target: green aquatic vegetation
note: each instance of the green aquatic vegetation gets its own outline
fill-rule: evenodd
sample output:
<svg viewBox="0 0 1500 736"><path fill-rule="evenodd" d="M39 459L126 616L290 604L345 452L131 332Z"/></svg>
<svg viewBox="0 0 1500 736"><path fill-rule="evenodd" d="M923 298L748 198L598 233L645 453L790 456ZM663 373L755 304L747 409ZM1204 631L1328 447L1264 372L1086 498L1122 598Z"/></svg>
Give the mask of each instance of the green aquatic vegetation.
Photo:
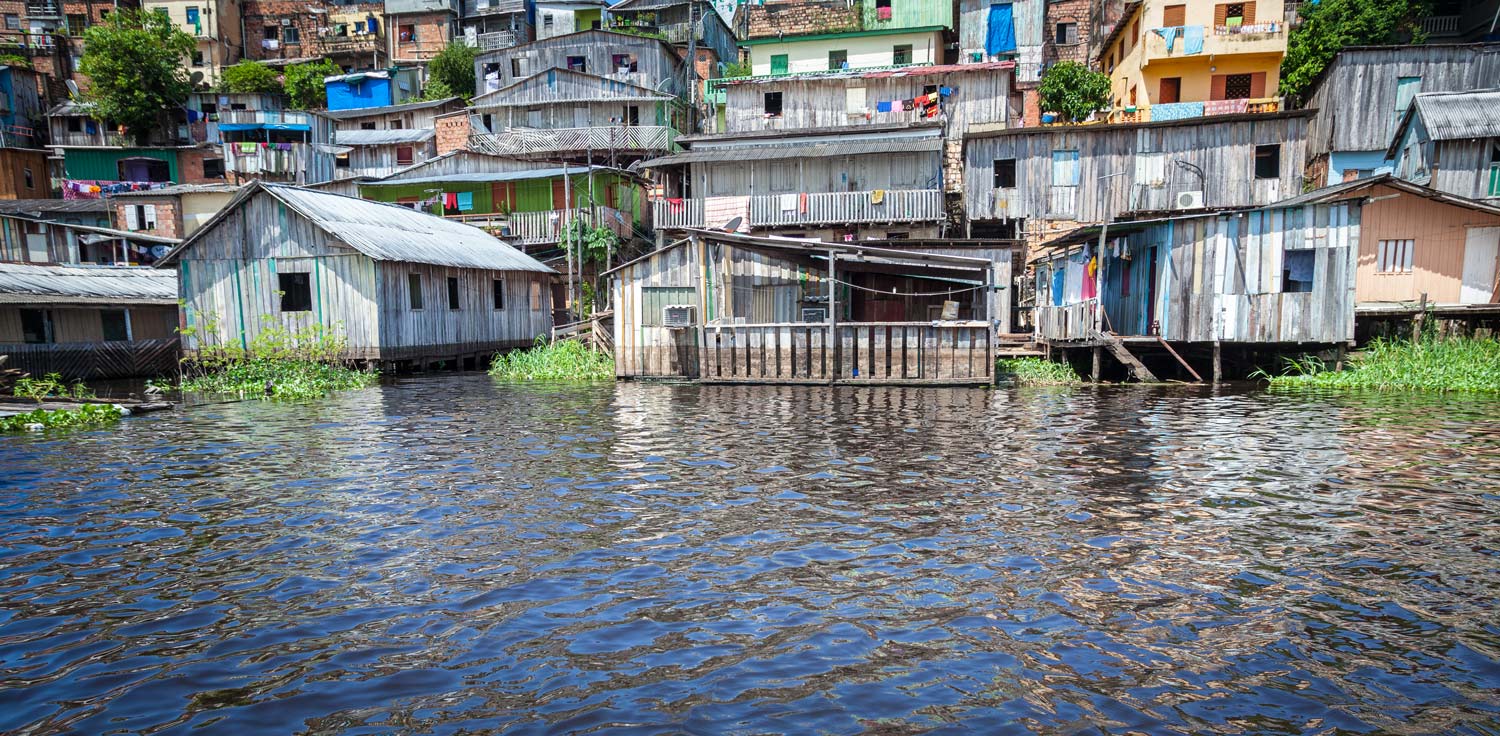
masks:
<svg viewBox="0 0 1500 736"><path fill-rule="evenodd" d="M593 349L576 340L563 340L549 344L539 336L532 348L496 356L489 370L491 376L509 381L564 382L610 381L614 378L615 366L611 356Z"/></svg>
<svg viewBox="0 0 1500 736"><path fill-rule="evenodd" d="M75 381L70 384L63 381L60 373L48 373L42 378L24 377L16 381L13 387L13 396L31 398L39 403L45 398L50 397L82 399L96 398L94 392L81 381Z"/></svg>
<svg viewBox="0 0 1500 736"><path fill-rule="evenodd" d="M280 399L302 399L321 398L335 391L355 389L373 385L378 379L378 372L357 370L339 362L347 343L342 337L320 325L293 332L277 326L266 327L248 346L206 346L196 356L184 362L185 378L180 387L183 391Z"/></svg>
<svg viewBox="0 0 1500 736"><path fill-rule="evenodd" d="M1017 385L1035 386L1075 385L1083 382L1068 363L1054 362L1032 357L1003 359L997 360L997 375L1003 379L1009 379Z"/></svg>
<svg viewBox="0 0 1500 736"><path fill-rule="evenodd" d="M118 407L108 404L84 404L75 408L51 410L37 409L30 412L0 418L0 432L10 433L42 429L65 428L99 425L114 421L124 416L124 412Z"/></svg>
<svg viewBox="0 0 1500 736"><path fill-rule="evenodd" d="M1344 370L1335 370L1334 366L1314 356L1287 359L1284 374L1272 376L1260 371L1259 377L1267 378L1273 388L1318 388L1450 392L1500 392L1500 342L1490 339L1428 337L1415 342L1378 339L1351 356Z"/></svg>

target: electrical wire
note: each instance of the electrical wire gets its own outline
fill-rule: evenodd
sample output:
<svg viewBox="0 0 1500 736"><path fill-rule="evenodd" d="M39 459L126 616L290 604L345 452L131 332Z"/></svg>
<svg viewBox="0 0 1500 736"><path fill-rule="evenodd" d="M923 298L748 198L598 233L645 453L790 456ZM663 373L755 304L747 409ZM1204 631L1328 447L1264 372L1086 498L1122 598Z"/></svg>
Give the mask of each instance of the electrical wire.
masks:
<svg viewBox="0 0 1500 736"><path fill-rule="evenodd" d="M963 293L980 290L988 287L981 285L944 291L930 292L912 292L906 293L872 288L854 284L838 279L832 279L833 282L855 289L871 293L910 297L942 296Z"/></svg>

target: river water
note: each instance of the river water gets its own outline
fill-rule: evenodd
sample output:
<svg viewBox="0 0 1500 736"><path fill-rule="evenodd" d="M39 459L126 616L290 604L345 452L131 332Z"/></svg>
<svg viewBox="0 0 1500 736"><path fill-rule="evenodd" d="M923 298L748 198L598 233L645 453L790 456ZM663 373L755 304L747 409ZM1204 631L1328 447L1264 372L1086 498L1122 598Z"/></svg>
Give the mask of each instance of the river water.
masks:
<svg viewBox="0 0 1500 736"><path fill-rule="evenodd" d="M1291 395L1197 389L999 389L620 386L513 387L465 375L410 380L303 406L254 402L199 406L87 433L0 438L0 732L31 733L1206 733L1500 733L1500 401L1469 398Z"/></svg>

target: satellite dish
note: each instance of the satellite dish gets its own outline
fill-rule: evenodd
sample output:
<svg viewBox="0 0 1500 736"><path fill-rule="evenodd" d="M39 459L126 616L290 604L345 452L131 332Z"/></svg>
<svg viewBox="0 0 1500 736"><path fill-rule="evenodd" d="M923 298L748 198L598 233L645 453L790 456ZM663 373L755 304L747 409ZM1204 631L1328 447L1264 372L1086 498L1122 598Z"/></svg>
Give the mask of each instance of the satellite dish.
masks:
<svg viewBox="0 0 1500 736"><path fill-rule="evenodd" d="M190 76L190 83L196 87L203 85L204 81L204 74L200 71L194 71Z"/></svg>
<svg viewBox="0 0 1500 736"><path fill-rule="evenodd" d="M736 216L727 222L721 229L725 232L733 233L739 231L743 218L740 216Z"/></svg>
<svg viewBox="0 0 1500 736"><path fill-rule="evenodd" d="M71 79L64 80L69 92L71 98L76 98L80 96L80 91L76 82Z"/></svg>

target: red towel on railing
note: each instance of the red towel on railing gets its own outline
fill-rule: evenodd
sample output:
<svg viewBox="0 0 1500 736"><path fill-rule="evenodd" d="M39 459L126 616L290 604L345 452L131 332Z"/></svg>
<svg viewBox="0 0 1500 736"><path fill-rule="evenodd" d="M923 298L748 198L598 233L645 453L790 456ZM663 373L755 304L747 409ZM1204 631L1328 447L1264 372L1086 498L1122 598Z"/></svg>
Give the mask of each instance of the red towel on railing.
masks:
<svg viewBox="0 0 1500 736"><path fill-rule="evenodd" d="M808 193L801 193L799 196L799 209L801 214L807 214L808 210Z"/></svg>
<svg viewBox="0 0 1500 736"><path fill-rule="evenodd" d="M667 198L667 200L669 207L672 211L681 211L684 206L684 198Z"/></svg>

